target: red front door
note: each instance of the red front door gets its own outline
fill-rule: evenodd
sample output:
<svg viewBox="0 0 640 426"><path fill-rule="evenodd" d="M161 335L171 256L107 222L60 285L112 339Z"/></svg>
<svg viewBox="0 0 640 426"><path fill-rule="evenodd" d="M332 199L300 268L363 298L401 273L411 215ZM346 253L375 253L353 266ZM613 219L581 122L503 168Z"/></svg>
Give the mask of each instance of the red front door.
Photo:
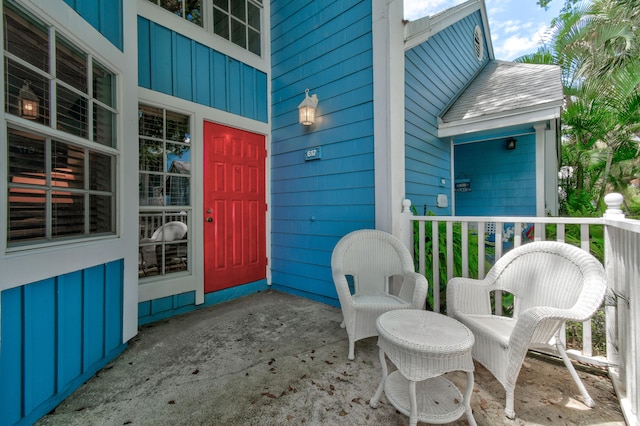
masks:
<svg viewBox="0 0 640 426"><path fill-rule="evenodd" d="M266 213L265 190L265 137L260 135L208 122L204 122L204 216L204 265L205 293L259 280L266 278Z"/></svg>

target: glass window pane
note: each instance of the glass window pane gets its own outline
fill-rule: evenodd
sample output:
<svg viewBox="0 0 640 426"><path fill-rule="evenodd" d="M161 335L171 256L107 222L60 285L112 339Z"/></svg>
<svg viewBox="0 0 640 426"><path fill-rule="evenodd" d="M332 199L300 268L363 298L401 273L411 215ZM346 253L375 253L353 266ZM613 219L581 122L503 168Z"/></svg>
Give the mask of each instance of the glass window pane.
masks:
<svg viewBox="0 0 640 426"><path fill-rule="evenodd" d="M163 110L159 108L155 108L142 105L139 108L139 135L157 138L163 138L164 133L163 130Z"/></svg>
<svg viewBox="0 0 640 426"><path fill-rule="evenodd" d="M248 2L248 18L247 23L253 28L259 31L261 28L260 12L261 10L260 8Z"/></svg>
<svg viewBox="0 0 640 426"><path fill-rule="evenodd" d="M190 204L190 180L188 177L170 176L167 179L167 193L168 191L167 204L170 205L175 205L186 206Z"/></svg>
<svg viewBox="0 0 640 426"><path fill-rule="evenodd" d="M182 142L186 142L190 137L189 133L190 129L189 120L189 116L182 114L166 111L166 138L170 140Z"/></svg>
<svg viewBox="0 0 640 426"><path fill-rule="evenodd" d="M139 169L143 171L150 171L161 172L165 169L163 167L164 161L164 143L160 141L144 139L140 139L139 154Z"/></svg>
<svg viewBox="0 0 640 426"><path fill-rule="evenodd" d="M140 173L139 186L139 202L140 206L161 206L165 205L163 181L163 176L159 174Z"/></svg>
<svg viewBox="0 0 640 426"><path fill-rule="evenodd" d="M202 6L200 0L185 0L186 4L185 19L199 26L203 26L202 13Z"/></svg>
<svg viewBox="0 0 640 426"><path fill-rule="evenodd" d="M114 159L112 156L95 152L90 152L89 156L90 184L89 189L95 191L113 192L113 169Z"/></svg>
<svg viewBox="0 0 640 426"><path fill-rule="evenodd" d="M190 146L185 144L177 144L167 143L166 149L167 155L167 172L186 175L190 175Z"/></svg>
<svg viewBox="0 0 640 426"><path fill-rule="evenodd" d="M46 237L46 191L42 190L18 188L9 188L8 223L8 242L18 242L42 239Z"/></svg>
<svg viewBox="0 0 640 426"><path fill-rule="evenodd" d="M246 49L246 28L244 24L234 19L231 19L231 41L236 44Z"/></svg>
<svg viewBox="0 0 640 426"><path fill-rule="evenodd" d="M214 1L214 5L218 7L227 12L228 12L228 0L212 0Z"/></svg>
<svg viewBox="0 0 640 426"><path fill-rule="evenodd" d="M165 9L177 15L182 17L183 15L183 1L181 0L161 0L160 5Z"/></svg>
<svg viewBox="0 0 640 426"><path fill-rule="evenodd" d="M32 18L14 9L11 5L5 2L4 47L7 51L19 57L29 63L46 72L49 72L49 42L48 29L42 24L36 21Z"/></svg>
<svg viewBox="0 0 640 426"><path fill-rule="evenodd" d="M45 139L18 130L8 129L8 178L9 184L16 183L16 184L45 185Z"/></svg>
<svg viewBox="0 0 640 426"><path fill-rule="evenodd" d="M90 195L90 216L91 220L90 225L90 234L105 233L115 233L113 215L113 196L105 195Z"/></svg>
<svg viewBox="0 0 640 426"><path fill-rule="evenodd" d="M93 61L93 97L104 104L113 107L115 106L115 76L105 68L95 61Z"/></svg>
<svg viewBox="0 0 640 426"><path fill-rule="evenodd" d="M260 56L261 54L261 44L260 33L257 32L250 28L248 29L249 43L248 50L255 54Z"/></svg>
<svg viewBox="0 0 640 426"><path fill-rule="evenodd" d="M84 216L85 210L85 196L81 194L64 191L52 191L52 238L58 238L81 235L85 232L85 220Z"/></svg>
<svg viewBox="0 0 640 426"><path fill-rule="evenodd" d="M56 37L56 77L60 80L81 91L87 94L87 55L74 46L63 38L58 35Z"/></svg>
<svg viewBox="0 0 640 426"><path fill-rule="evenodd" d="M79 147L56 141L52 141L52 155L51 162L52 171L51 175L52 185L57 187L78 188L84 188L85 176L84 154L84 149Z"/></svg>
<svg viewBox="0 0 640 426"><path fill-rule="evenodd" d="M57 87L57 112L58 128L67 132L81 137L86 138L88 134L87 123L88 119L87 100L86 98L58 84Z"/></svg>
<svg viewBox="0 0 640 426"><path fill-rule="evenodd" d="M94 112L93 119L94 123L93 132L93 140L99 144L115 148L116 142L116 131L115 133L116 119L115 114L111 111L104 108L94 103Z"/></svg>
<svg viewBox="0 0 640 426"><path fill-rule="evenodd" d="M22 66L13 61L7 59L5 63L5 111L12 114L20 115L19 99L20 91L23 87L28 85L28 87L38 99L38 116L34 121L41 123L48 126L49 122L49 79Z"/></svg>
<svg viewBox="0 0 640 426"><path fill-rule="evenodd" d="M217 9L214 9L214 33L226 39L229 39L229 18L227 14Z"/></svg>
<svg viewBox="0 0 640 426"><path fill-rule="evenodd" d="M238 19L243 22L246 22L246 0L231 0L231 14Z"/></svg>

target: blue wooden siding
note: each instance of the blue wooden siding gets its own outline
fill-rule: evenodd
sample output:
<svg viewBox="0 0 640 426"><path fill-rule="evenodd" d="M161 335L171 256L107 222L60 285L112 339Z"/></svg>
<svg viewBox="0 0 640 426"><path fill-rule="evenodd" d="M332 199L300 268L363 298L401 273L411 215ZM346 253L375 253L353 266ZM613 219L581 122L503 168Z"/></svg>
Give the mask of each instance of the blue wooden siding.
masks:
<svg viewBox="0 0 640 426"><path fill-rule="evenodd" d="M536 216L536 192L535 135L517 136L517 148L513 150L505 150L506 138L460 145L455 146L455 172L457 177L471 178L471 192L456 192L456 215L531 216Z"/></svg>
<svg viewBox="0 0 640 426"><path fill-rule="evenodd" d="M304 296L338 306L337 297L331 276L330 261L332 251L339 238L352 230L375 227L373 113L373 77L372 64L371 1L292 1L276 0L271 2L272 70L272 127L271 174L272 255L271 262L273 288ZM319 101L316 124L308 127L298 124L297 106L304 98L305 88L318 95ZM306 148L322 147L322 159L304 162Z"/></svg>
<svg viewBox="0 0 640 426"><path fill-rule="evenodd" d="M448 208L436 208L436 196L441 193L450 196L452 184L450 180L451 160L449 139L443 140L437 137L437 118L475 75L488 61L486 53L483 61L477 61L473 44L474 27L479 24L482 29L481 15L479 11L468 16L436 34L427 41L405 53L405 118L406 194L421 215L424 204L430 210L439 215L451 215L451 199ZM446 178L446 185L441 184L441 178ZM485 40L485 53L487 49Z"/></svg>
<svg viewBox="0 0 640 426"><path fill-rule="evenodd" d="M122 51L123 47L123 7L122 0L63 0L72 8L85 20L103 35L115 46Z"/></svg>
<svg viewBox="0 0 640 426"><path fill-rule="evenodd" d="M115 261L110 263L48 279L27 285L6 290L1 293L0 388L0 425L31 424L48 412L125 348L122 342L123 310L123 261Z"/></svg>
<svg viewBox="0 0 640 426"><path fill-rule="evenodd" d="M138 82L139 86L263 122L268 122L267 90L267 74L166 28L144 18L138 16Z"/></svg>

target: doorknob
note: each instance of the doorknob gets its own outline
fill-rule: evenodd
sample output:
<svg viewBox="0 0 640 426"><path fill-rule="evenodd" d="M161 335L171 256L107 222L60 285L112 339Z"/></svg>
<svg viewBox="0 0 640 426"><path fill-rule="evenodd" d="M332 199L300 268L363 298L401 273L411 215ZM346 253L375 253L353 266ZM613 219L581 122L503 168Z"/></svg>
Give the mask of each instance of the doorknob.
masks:
<svg viewBox="0 0 640 426"><path fill-rule="evenodd" d="M207 222L211 222L214 220L210 217L207 217Z"/></svg>

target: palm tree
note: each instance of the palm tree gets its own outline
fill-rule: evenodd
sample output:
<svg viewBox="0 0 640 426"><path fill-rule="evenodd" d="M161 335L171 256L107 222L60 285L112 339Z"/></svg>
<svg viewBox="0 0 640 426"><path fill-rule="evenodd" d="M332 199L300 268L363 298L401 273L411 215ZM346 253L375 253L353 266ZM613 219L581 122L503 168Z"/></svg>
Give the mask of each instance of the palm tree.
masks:
<svg viewBox="0 0 640 426"><path fill-rule="evenodd" d="M555 64L561 66L565 97L565 108L562 115L563 129L563 164L571 166L575 172L575 184L568 198L582 205L578 213L585 214L585 199L590 198L591 207L597 208L601 204L606 190L621 190L625 180L618 175L622 170L635 170L622 165L635 161L638 153L637 135L640 131L640 6L637 0L595 0L591 5L579 4L569 0L559 17L552 22L551 42L541 47L536 53L520 58L520 62ZM614 179L610 176L613 168L619 173Z"/></svg>

